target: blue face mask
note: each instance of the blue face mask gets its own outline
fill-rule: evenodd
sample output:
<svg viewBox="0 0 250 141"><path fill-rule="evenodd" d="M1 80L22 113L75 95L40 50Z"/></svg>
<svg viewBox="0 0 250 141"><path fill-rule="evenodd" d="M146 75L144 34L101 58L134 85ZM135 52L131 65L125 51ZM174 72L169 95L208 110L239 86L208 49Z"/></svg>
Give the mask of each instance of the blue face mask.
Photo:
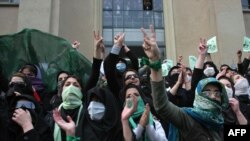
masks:
<svg viewBox="0 0 250 141"><path fill-rule="evenodd" d="M14 108L23 108L21 107L25 108L30 109L35 109L35 107L34 103L29 101L24 100L20 100L16 103L16 107Z"/></svg>
<svg viewBox="0 0 250 141"><path fill-rule="evenodd" d="M116 65L116 69L120 72L124 72L126 69L126 64L124 63L117 63Z"/></svg>

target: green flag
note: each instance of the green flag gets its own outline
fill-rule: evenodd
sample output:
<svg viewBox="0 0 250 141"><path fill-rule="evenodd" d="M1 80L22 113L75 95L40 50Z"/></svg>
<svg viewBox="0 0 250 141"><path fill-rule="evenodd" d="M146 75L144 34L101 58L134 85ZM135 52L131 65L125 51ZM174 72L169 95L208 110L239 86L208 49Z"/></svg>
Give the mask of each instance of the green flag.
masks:
<svg viewBox="0 0 250 141"><path fill-rule="evenodd" d="M164 60L164 63L162 65L162 76L167 76L169 71L173 66L173 60L168 59L167 58L165 62Z"/></svg>
<svg viewBox="0 0 250 141"><path fill-rule="evenodd" d="M189 65L192 70L194 69L197 59L195 56L189 56Z"/></svg>
<svg viewBox="0 0 250 141"><path fill-rule="evenodd" d="M211 38L207 41L208 51L208 53L216 53L218 50L216 38L216 36L215 36Z"/></svg>
<svg viewBox="0 0 250 141"><path fill-rule="evenodd" d="M11 75L19 70L24 64L29 63L36 64L34 65L38 66L41 72L42 79L48 92L55 90L57 85L56 80L57 73L62 70L67 71L81 78L83 82L86 82L91 70L91 62L75 49L71 47L71 43L64 39L35 29L25 29L18 33L7 35L0 35L0 58L1 56L0 64L2 67L3 75L8 79L10 79Z"/></svg>
<svg viewBox="0 0 250 141"><path fill-rule="evenodd" d="M250 52L250 38L249 38L245 36L243 42L243 51L246 52Z"/></svg>

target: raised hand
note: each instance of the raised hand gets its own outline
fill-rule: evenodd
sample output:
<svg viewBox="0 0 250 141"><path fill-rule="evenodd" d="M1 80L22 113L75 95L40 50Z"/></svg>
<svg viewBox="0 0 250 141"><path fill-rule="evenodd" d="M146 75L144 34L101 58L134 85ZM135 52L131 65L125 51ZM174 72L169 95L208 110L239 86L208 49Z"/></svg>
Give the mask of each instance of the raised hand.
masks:
<svg viewBox="0 0 250 141"><path fill-rule="evenodd" d="M76 49L78 49L80 45L80 42L79 41L75 41L72 43L72 47Z"/></svg>
<svg viewBox="0 0 250 141"><path fill-rule="evenodd" d="M23 128L24 133L34 128L32 123L32 119L29 111L28 110L24 110L20 108L19 108L15 110L13 114L12 119L14 121L20 126Z"/></svg>
<svg viewBox="0 0 250 141"><path fill-rule="evenodd" d="M204 39L200 38L200 40L198 50L199 55L206 55L207 54L208 46L207 48L207 43L206 39Z"/></svg>
<svg viewBox="0 0 250 141"><path fill-rule="evenodd" d="M56 110L53 110L53 117L55 122L57 123L59 127L63 129L66 133L68 135L75 136L75 128L76 126L74 122L70 116L67 116L67 118L68 122L65 121L61 116L60 111L59 113L58 109L54 109Z"/></svg>
<svg viewBox="0 0 250 141"><path fill-rule="evenodd" d="M178 63L183 64L182 59L183 61L183 56L181 55L179 55L178 58Z"/></svg>
<svg viewBox="0 0 250 141"><path fill-rule="evenodd" d="M97 34L94 30L93 32L94 36L94 44L95 46L94 57L98 59L103 59L103 58L105 54L105 47L103 41L103 37L101 36L100 35L98 30Z"/></svg>
<svg viewBox="0 0 250 141"><path fill-rule="evenodd" d="M135 95L131 95L131 97L126 99L126 102L124 108L122 112L122 120L128 120L131 115L137 110L137 99Z"/></svg>
<svg viewBox="0 0 250 141"><path fill-rule="evenodd" d="M237 52L237 56L240 60L242 56L242 51L240 50L238 50Z"/></svg>
<svg viewBox="0 0 250 141"><path fill-rule="evenodd" d="M122 47L124 43L124 39L125 35L124 33L117 33L119 34L115 35L114 40L114 44L115 44L120 47Z"/></svg>
<svg viewBox="0 0 250 141"><path fill-rule="evenodd" d="M139 124L145 128L149 121L150 108L148 104L146 104L144 113L143 114L140 119Z"/></svg>
<svg viewBox="0 0 250 141"><path fill-rule="evenodd" d="M226 69L224 69L216 75L216 79L220 78L221 76L225 76L226 74Z"/></svg>
<svg viewBox="0 0 250 141"><path fill-rule="evenodd" d="M150 30L151 36L148 36L144 28L141 28L141 30L144 36L143 48L145 53L150 60L152 61L159 60L160 58L160 51L157 44L156 39L156 34L154 30L153 25L150 25Z"/></svg>
<svg viewBox="0 0 250 141"><path fill-rule="evenodd" d="M238 100L234 98L230 98L229 101L229 103L231 107L235 114L236 113L240 111L239 105L239 101Z"/></svg>

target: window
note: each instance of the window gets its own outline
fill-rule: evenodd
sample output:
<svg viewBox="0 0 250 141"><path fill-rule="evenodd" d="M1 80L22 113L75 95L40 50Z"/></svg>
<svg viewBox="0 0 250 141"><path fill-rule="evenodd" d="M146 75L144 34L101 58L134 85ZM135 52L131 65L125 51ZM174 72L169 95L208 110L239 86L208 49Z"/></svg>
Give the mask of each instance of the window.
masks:
<svg viewBox="0 0 250 141"><path fill-rule="evenodd" d="M143 27L148 30L150 24L153 24L157 35L157 40L158 44L162 51L164 51L165 44L164 31L163 8L163 0L153 0L153 10L143 10L143 0L103 0L103 35L105 42L106 47L111 48L113 44L113 38L117 33L122 32L126 33L125 37L126 43L130 48L140 48L143 41L143 37L140 28ZM133 49L136 51L139 49Z"/></svg>
<svg viewBox="0 0 250 141"><path fill-rule="evenodd" d="M21 1L19 0L0 0L0 3L9 4L10 3L17 4Z"/></svg>
<svg viewBox="0 0 250 141"><path fill-rule="evenodd" d="M250 0L241 0L243 9L250 9Z"/></svg>

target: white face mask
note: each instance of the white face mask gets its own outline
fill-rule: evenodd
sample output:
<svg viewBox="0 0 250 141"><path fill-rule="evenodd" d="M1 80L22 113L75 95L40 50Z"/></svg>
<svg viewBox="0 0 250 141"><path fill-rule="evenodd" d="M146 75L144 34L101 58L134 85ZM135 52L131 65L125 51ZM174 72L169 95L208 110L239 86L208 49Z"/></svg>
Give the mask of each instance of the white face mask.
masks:
<svg viewBox="0 0 250 141"><path fill-rule="evenodd" d="M214 75L215 73L215 71L213 67L208 67L202 72L208 77L210 77Z"/></svg>
<svg viewBox="0 0 250 141"><path fill-rule="evenodd" d="M248 92L249 84L247 80L248 79L243 78L241 79L240 79L236 82L234 86L235 88L235 95L239 96L240 95L247 95L249 91Z"/></svg>
<svg viewBox="0 0 250 141"><path fill-rule="evenodd" d="M186 82L191 82L192 78L192 76L187 75L186 78Z"/></svg>
<svg viewBox="0 0 250 141"><path fill-rule="evenodd" d="M95 101L91 101L88 107L88 112L90 116L91 119L94 120L99 120L103 118L105 111L105 107L103 103Z"/></svg>
<svg viewBox="0 0 250 141"><path fill-rule="evenodd" d="M230 88L226 86L225 87L227 94L228 98L232 98L233 96L233 90Z"/></svg>

